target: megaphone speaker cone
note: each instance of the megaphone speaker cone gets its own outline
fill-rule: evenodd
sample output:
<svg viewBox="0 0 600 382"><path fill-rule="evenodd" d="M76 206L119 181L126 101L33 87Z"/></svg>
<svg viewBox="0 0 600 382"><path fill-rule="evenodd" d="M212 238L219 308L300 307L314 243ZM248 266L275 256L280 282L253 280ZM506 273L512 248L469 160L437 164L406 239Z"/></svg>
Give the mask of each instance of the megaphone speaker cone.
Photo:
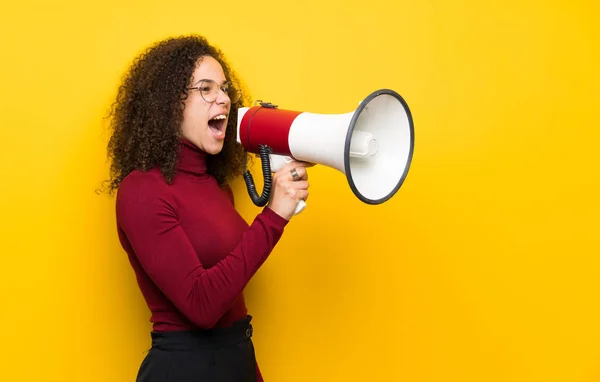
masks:
<svg viewBox="0 0 600 382"><path fill-rule="evenodd" d="M395 91L388 89L383 89L374 92L364 99L354 113L347 131L344 150L344 171L350 187L357 198L368 204L379 204L385 202L395 195L406 179L412 160L414 148L414 126L411 112L405 100ZM367 147L360 152L353 150L353 146ZM363 143L356 146L356 142Z"/></svg>

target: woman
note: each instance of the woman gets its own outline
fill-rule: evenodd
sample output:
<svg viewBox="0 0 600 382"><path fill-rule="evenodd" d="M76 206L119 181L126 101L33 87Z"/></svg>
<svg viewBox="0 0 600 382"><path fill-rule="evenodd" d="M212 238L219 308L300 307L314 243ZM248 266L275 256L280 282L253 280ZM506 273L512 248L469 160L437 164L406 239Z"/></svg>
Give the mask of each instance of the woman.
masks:
<svg viewBox="0 0 600 382"><path fill-rule="evenodd" d="M236 142L236 119L238 104L243 98L236 78L221 52L200 36L187 36L159 41L137 57L121 84L111 112L112 133L108 147L111 166L110 192L117 191L116 210L119 238L136 275L138 284L150 310L153 329L151 333L152 345L138 372L138 381L232 381L262 381L251 340L252 328L244 300L243 289L272 251L292 216L299 200L308 198L307 163L291 162L273 175L272 199L249 226L236 211L227 182L242 173L245 152Z"/></svg>

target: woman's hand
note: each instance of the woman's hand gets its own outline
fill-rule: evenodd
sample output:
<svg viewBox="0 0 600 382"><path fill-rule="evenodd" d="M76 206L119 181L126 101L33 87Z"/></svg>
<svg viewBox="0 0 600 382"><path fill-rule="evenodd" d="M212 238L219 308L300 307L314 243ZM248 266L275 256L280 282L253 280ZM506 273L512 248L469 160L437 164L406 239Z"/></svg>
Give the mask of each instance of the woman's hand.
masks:
<svg viewBox="0 0 600 382"><path fill-rule="evenodd" d="M290 220L293 216L296 208L300 200L307 200L309 194L308 190L309 186L307 168L314 166L314 164L305 162L293 161L286 164L273 175L273 187L271 193L271 199L268 207L286 220Z"/></svg>

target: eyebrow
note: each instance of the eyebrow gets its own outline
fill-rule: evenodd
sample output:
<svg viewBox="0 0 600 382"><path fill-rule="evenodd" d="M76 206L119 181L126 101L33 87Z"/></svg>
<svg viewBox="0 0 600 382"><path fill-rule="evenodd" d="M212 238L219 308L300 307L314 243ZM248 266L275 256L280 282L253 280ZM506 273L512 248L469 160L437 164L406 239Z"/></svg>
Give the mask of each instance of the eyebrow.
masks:
<svg viewBox="0 0 600 382"><path fill-rule="evenodd" d="M204 78L206 79L201 79L195 82L194 85L195 86L199 84L199 83L203 81L210 80L214 81L215 80ZM223 83L220 84L221 86L226 84L230 84L231 81L226 79Z"/></svg>

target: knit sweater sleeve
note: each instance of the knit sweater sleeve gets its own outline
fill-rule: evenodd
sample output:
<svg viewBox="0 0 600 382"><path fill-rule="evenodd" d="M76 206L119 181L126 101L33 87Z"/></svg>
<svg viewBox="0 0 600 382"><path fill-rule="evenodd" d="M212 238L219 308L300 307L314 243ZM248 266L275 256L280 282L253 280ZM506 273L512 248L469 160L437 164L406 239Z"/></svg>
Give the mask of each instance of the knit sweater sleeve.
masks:
<svg viewBox="0 0 600 382"><path fill-rule="evenodd" d="M287 221L267 207L256 217L243 234L239 243L231 252L215 265L207 269L200 261L199 257L181 226L174 205L169 196L167 186L156 180L138 177L135 182L123 182L119 191L116 203L117 223L124 234L131 248L144 270L167 298L193 323L200 328L211 328L239 296L247 284L272 251L282 234ZM204 223L210 228L211 220Z"/></svg>

